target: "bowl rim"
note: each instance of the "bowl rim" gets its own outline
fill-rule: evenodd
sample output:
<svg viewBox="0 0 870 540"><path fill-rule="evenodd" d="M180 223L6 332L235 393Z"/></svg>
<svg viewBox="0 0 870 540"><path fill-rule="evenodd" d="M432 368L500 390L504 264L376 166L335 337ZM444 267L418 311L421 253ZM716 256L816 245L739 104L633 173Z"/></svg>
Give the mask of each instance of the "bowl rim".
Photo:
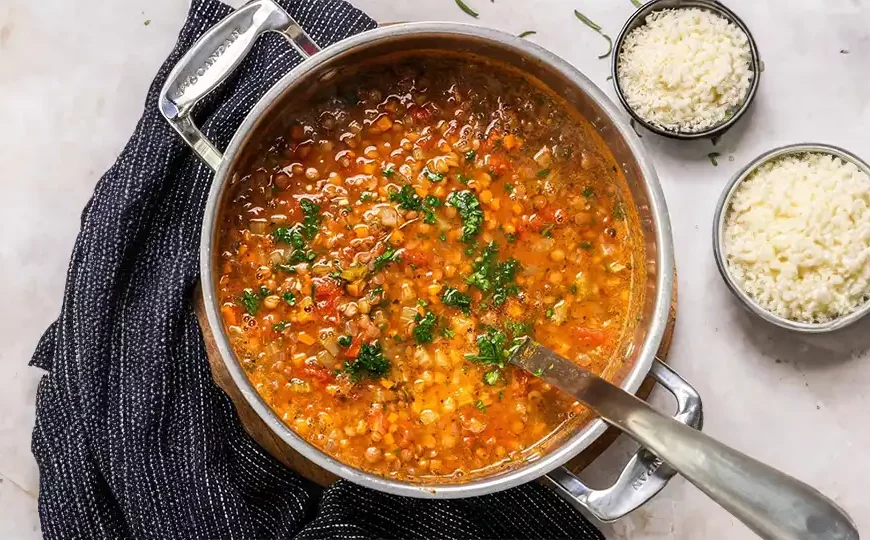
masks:
<svg viewBox="0 0 870 540"><path fill-rule="evenodd" d="M620 103L633 119L649 131L668 138L680 140L692 140L720 136L733 126L749 109L756 95L762 71L762 64L756 42L747 25L730 9L716 0L652 0L636 10L626 21L614 42L611 58L611 77L614 90ZM667 9L686 9L688 8L700 8L713 12L738 26L746 35L750 44L751 66L754 75L744 101L730 118L703 131L693 132L674 131L665 129L652 124L640 116L628 103L618 77L619 56L627 36L632 30L644 24L642 20L652 12Z"/></svg>
<svg viewBox="0 0 870 540"><path fill-rule="evenodd" d="M634 394L648 375L665 330L669 314L674 275L673 245L670 220L662 188L651 159L616 106L602 90L570 63L546 49L529 41L499 30L463 23L439 22L411 22L376 28L353 36L327 47L301 63L277 81L257 102L234 133L212 182L204 213L200 249L200 268L206 316L222 359L239 391L257 414L278 437L309 460L346 480L387 493L422 498L463 498L493 493L542 477L587 447L607 429L601 418L594 418L559 446L535 460L504 472L457 484L433 484L405 482L370 473L339 461L298 435L277 416L254 389L233 352L219 315L215 291L212 244L217 228L220 203L238 154L257 125L280 101L280 97L297 80L301 80L322 65L349 53L355 47L413 35L447 35L488 41L546 63L569 78L593 100L609 116L628 149L636 159L649 200L651 216L655 224L656 296L652 313L647 318L649 326L646 339L638 346L634 365L619 386Z"/></svg>
<svg viewBox="0 0 870 540"><path fill-rule="evenodd" d="M809 323L794 321L775 314L762 306L748 295L737 283L732 275L724 254L723 242L725 222L732 197L743 182L761 166L788 155L808 153L822 153L832 155L854 164L870 177L870 165L855 154L837 146L821 143L796 143L774 148L763 153L744 166L729 180L718 200L714 216L712 236L714 257L720 274L730 290L741 302L746 309L774 325L797 332L809 334L819 334L831 332L847 327L870 313L870 300L866 300L855 310L848 314L823 323Z"/></svg>

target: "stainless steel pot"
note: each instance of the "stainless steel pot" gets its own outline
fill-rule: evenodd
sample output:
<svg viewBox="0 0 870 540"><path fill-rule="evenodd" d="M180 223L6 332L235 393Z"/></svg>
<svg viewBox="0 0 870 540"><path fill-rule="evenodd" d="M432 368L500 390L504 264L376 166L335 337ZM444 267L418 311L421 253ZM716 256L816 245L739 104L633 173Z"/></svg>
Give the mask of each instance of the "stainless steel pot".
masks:
<svg viewBox="0 0 870 540"><path fill-rule="evenodd" d="M662 489L675 472L644 448L633 456L612 488L592 490L561 466L591 444L607 427L599 418L568 435L541 457L492 475L457 484L425 484L386 479L343 464L305 441L283 423L259 396L244 373L225 334L215 296L214 270L216 231L227 180L232 177L247 146L256 143L275 113L309 95L319 86L364 61L397 51L432 50L468 52L516 67L541 80L594 123L626 175L640 219L646 253L647 278L639 320L624 348L626 356L625 368L616 376L625 390L634 393L649 375L677 398L677 419L699 429L702 423L701 404L697 392L667 366L655 359L667 322L674 277L673 253L670 226L663 195L653 166L621 113L591 81L562 59L528 41L493 29L454 23L421 23L399 24L362 33L320 51L295 21L271 0L253 0L208 31L178 63L163 86L159 104L163 115L215 174L204 217L201 241L201 279L208 320L229 373L255 411L279 437L311 461L343 478L371 488L395 494L422 498L458 498L488 494L543 477L566 499L604 521L614 520L639 507ZM219 85L246 56L256 38L265 32L279 32L306 59L271 88L252 109L223 153L215 148L194 125L190 113L198 101Z"/></svg>

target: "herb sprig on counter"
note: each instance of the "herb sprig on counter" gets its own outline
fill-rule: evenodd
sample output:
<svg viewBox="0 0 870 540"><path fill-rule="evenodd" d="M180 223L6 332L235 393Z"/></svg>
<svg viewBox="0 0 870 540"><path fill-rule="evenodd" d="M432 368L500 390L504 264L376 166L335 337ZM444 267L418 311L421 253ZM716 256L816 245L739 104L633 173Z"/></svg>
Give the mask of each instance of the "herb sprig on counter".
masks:
<svg viewBox="0 0 870 540"><path fill-rule="evenodd" d="M606 52L598 56L599 59L607 58L611 54L613 47L613 43L610 37L602 32L602 27L581 13L577 10L574 10L574 14L580 21L603 37L608 43L608 48Z"/></svg>

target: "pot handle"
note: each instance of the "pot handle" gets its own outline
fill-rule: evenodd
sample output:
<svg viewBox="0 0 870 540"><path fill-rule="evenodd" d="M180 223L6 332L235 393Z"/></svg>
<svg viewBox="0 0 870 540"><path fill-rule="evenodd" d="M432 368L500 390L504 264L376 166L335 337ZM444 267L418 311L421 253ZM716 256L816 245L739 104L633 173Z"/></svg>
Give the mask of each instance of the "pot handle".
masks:
<svg viewBox="0 0 870 540"><path fill-rule="evenodd" d="M246 56L259 36L266 32L273 31L285 36L304 59L318 52L319 48L296 21L273 0L253 0L226 17L200 37L187 53L182 57L170 73L161 91L159 98L160 111L169 123L201 159L215 172L219 167L223 156L196 126L191 117L194 106L227 78Z"/></svg>
<svg viewBox="0 0 870 540"><path fill-rule="evenodd" d="M581 482L574 474L564 467L560 467L547 474L544 478L564 499L574 506L587 511L602 522L612 522L639 508L659 492L677 472L649 451L641 447L629 461L616 481L611 487L601 490L592 489ZM694 388L667 365L655 358L650 371L649 375L666 389L677 399L677 410L675 419L700 431L703 423L702 406L700 396Z"/></svg>

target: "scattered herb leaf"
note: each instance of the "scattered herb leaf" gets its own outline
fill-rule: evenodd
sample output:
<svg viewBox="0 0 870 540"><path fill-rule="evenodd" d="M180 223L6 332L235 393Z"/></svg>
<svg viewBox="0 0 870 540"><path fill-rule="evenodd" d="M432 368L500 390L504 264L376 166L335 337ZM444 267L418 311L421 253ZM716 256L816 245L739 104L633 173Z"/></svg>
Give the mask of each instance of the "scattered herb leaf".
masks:
<svg viewBox="0 0 870 540"><path fill-rule="evenodd" d="M588 186L583 189L582 193L584 197L589 198L593 197L595 196L595 192L593 188Z"/></svg>
<svg viewBox="0 0 870 540"><path fill-rule="evenodd" d="M431 182L441 182L445 178L443 174L430 171L426 168L424 168L423 173Z"/></svg>
<svg viewBox="0 0 870 540"><path fill-rule="evenodd" d="M352 337L348 335L342 335L337 338L337 342L340 347L346 348L350 347L352 343Z"/></svg>
<svg viewBox="0 0 870 540"><path fill-rule="evenodd" d="M377 272L383 269L389 264L393 262L401 262L401 254L395 247L387 247L384 253L375 258L374 262L375 270L373 271Z"/></svg>
<svg viewBox="0 0 870 540"><path fill-rule="evenodd" d="M505 183L504 186L504 188L505 192L510 193L512 193L513 192L515 187L513 184L509 183Z"/></svg>
<svg viewBox="0 0 870 540"><path fill-rule="evenodd" d="M391 178L395 175L395 171L393 168L392 164L390 164L383 170L382 171L382 175L386 178Z"/></svg>
<svg viewBox="0 0 870 540"><path fill-rule="evenodd" d="M593 246L590 242L586 241L583 241L579 243L579 247L587 251L591 250Z"/></svg>
<svg viewBox="0 0 870 540"><path fill-rule="evenodd" d="M288 291L284 293L283 292L282 298L288 305L292 306L296 304L296 298L293 292L289 291Z"/></svg>
<svg viewBox="0 0 870 540"><path fill-rule="evenodd" d="M442 334L444 338L453 339L455 336L455 332L448 328L446 328L442 330Z"/></svg>
<svg viewBox="0 0 870 540"><path fill-rule="evenodd" d="M613 207L612 216L616 220L625 220L626 216L625 210L623 204L620 202L616 202Z"/></svg>
<svg viewBox="0 0 870 540"><path fill-rule="evenodd" d="M284 321L280 321L280 322L273 324L272 327L273 332L280 333L282 333L286 328L290 324Z"/></svg>
<svg viewBox="0 0 870 540"><path fill-rule="evenodd" d="M302 223L302 231L309 240L313 238L319 231L321 219L320 213L321 207L308 199L301 199L300 203L304 216Z"/></svg>
<svg viewBox="0 0 870 540"><path fill-rule="evenodd" d="M475 18L479 18L479 14L471 8L461 0L455 0L457 5L462 11L471 16Z"/></svg>
<svg viewBox="0 0 870 540"><path fill-rule="evenodd" d="M505 328L508 333L514 338L525 336L530 334L532 330L532 326L528 323L512 321L507 321L505 324Z"/></svg>
<svg viewBox="0 0 870 540"><path fill-rule="evenodd" d="M475 403L475 407L479 410L485 413L487 409L483 402L480 400L479 400Z"/></svg>
<svg viewBox="0 0 870 540"><path fill-rule="evenodd" d="M580 21L606 39L608 43L608 50L603 54L598 56L599 60L608 57L612 51L612 41L610 37L602 32L602 27L577 10L574 10L574 14Z"/></svg>
<svg viewBox="0 0 870 540"><path fill-rule="evenodd" d="M499 372L496 370L490 371L484 374L483 379L484 383L491 386L496 384L499 378Z"/></svg>
<svg viewBox="0 0 870 540"><path fill-rule="evenodd" d="M543 369L541 368L537 368L533 373L535 376L539 377L543 375Z"/></svg>
<svg viewBox="0 0 870 540"><path fill-rule="evenodd" d="M524 31L519 34L518 33L518 37L523 38L533 35L534 35L538 32L534 31Z"/></svg>
<svg viewBox="0 0 870 540"><path fill-rule="evenodd" d="M721 156L721 154L717 152L712 152L707 155L713 166L718 166L718 163L717 158Z"/></svg>
<svg viewBox="0 0 870 540"><path fill-rule="evenodd" d="M552 229L553 229L555 225L553 224L548 224L541 232L542 236L549 238L553 238Z"/></svg>
<svg viewBox="0 0 870 540"><path fill-rule="evenodd" d="M470 313L471 301L470 296L465 295L456 289L448 286L445 290L442 296L442 303L447 306L455 307L467 315Z"/></svg>
<svg viewBox="0 0 870 540"><path fill-rule="evenodd" d="M550 174L551 170L549 168L538 171L536 175L539 178L543 178Z"/></svg>
<svg viewBox="0 0 870 540"><path fill-rule="evenodd" d="M470 150L465 153L465 157L467 161L474 161L476 157L476 151L472 149L473 150Z"/></svg>

